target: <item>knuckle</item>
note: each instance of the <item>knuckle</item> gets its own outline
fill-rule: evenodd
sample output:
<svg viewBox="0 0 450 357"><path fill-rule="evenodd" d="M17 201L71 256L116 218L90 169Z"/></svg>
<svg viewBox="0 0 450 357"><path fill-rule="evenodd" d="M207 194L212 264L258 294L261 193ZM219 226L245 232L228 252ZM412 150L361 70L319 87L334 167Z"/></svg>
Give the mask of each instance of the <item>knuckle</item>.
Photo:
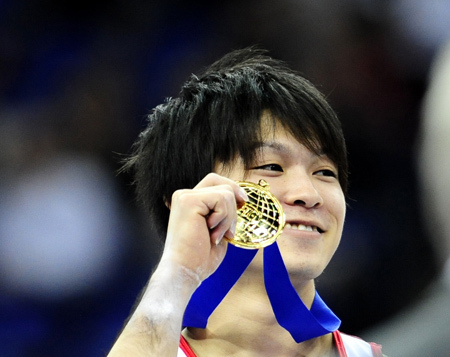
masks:
<svg viewBox="0 0 450 357"><path fill-rule="evenodd" d="M234 192L230 186L227 186L227 190L224 191L224 198L228 201L234 204L236 201Z"/></svg>
<svg viewBox="0 0 450 357"><path fill-rule="evenodd" d="M208 173L206 176L206 177L211 178L216 178L220 177L217 173L211 172L212 173Z"/></svg>
<svg viewBox="0 0 450 357"><path fill-rule="evenodd" d="M186 194L188 190L184 189L179 189L181 190L176 190L172 195L172 203L177 202L181 202L184 200L186 200Z"/></svg>

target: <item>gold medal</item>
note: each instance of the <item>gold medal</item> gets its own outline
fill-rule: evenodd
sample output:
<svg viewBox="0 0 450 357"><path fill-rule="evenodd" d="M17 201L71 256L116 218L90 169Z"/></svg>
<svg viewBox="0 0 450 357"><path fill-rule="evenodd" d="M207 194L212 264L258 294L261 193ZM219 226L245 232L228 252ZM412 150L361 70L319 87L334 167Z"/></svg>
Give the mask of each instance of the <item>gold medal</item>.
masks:
<svg viewBox="0 0 450 357"><path fill-rule="evenodd" d="M257 249L265 247L273 243L280 236L285 224L285 215L282 206L276 197L269 191L270 187L266 181L260 180L258 184L244 181L238 181L238 183L246 192L249 199L237 212L237 216L236 232L234 238L225 238L232 244L239 247L247 249Z"/></svg>

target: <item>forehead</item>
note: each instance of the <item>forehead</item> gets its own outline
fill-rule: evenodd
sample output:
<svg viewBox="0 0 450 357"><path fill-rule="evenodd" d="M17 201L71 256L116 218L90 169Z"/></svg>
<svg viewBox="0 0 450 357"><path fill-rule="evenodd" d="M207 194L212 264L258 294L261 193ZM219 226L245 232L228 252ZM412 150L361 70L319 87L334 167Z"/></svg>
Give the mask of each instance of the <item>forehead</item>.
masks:
<svg viewBox="0 0 450 357"><path fill-rule="evenodd" d="M313 150L305 145L291 133L291 131L284 126L281 121L271 114L267 113L261 117L259 136L257 140L250 144L250 141L242 156L238 155L229 161L221 162L216 160L215 167L215 172L227 175L232 171L241 170L246 171L259 161L268 159L275 156L283 160L303 160L314 161L323 159L329 160L327 156L320 150L318 146Z"/></svg>
<svg viewBox="0 0 450 357"><path fill-rule="evenodd" d="M310 151L317 155L323 155L322 145L320 144L315 136L306 136L306 138L301 138L296 137L292 130L283 124L282 120L276 117L266 110L261 117L260 126L260 138L259 142L255 143L255 149L265 147L272 148L282 152L284 148L279 144L282 143L293 145L301 145L305 147Z"/></svg>
<svg viewBox="0 0 450 357"><path fill-rule="evenodd" d="M256 149L255 155L257 160L265 160L271 157L278 158L282 160L286 160L289 162L295 162L300 161L313 163L314 162L327 162L332 163L328 156L322 152L312 151L296 139L286 130L282 129L282 131L276 133L267 139L262 141Z"/></svg>

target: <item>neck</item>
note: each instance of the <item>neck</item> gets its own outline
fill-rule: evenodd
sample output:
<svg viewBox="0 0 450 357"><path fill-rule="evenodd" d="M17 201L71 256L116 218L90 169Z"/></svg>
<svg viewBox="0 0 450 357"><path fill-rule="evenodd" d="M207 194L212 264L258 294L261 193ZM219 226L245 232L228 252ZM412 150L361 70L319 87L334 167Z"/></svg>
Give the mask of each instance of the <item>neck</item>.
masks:
<svg viewBox="0 0 450 357"><path fill-rule="evenodd" d="M330 350L332 345L332 338L331 334L297 344L286 330L279 325L274 315L265 289L262 270L258 268L258 255L253 262L209 318L207 329L191 328L187 329L183 334L199 357L212 355L217 356L225 355L230 356L271 356L275 355L290 356L301 356L302 354L310 356L328 356L324 351ZM311 307L315 293L314 280L293 282L296 289L306 306ZM316 355L314 351L319 351Z"/></svg>

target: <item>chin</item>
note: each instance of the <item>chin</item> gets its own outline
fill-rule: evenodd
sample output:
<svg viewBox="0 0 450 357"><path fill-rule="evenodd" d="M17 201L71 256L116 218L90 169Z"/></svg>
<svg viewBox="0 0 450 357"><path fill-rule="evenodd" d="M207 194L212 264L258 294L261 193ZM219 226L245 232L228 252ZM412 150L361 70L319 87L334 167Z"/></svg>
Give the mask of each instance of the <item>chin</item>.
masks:
<svg viewBox="0 0 450 357"><path fill-rule="evenodd" d="M292 244L292 241L284 244L279 244L281 254L285 265L291 278L306 280L310 280L315 279L321 275L331 259L333 249L330 247L325 247L301 242L297 242L300 244Z"/></svg>
<svg viewBox="0 0 450 357"><path fill-rule="evenodd" d="M298 258L296 262L291 262L284 258L285 265L289 273L293 285L295 281L300 282L304 282L316 279L318 277L323 273L324 267L320 264L316 264L305 262L299 263Z"/></svg>

